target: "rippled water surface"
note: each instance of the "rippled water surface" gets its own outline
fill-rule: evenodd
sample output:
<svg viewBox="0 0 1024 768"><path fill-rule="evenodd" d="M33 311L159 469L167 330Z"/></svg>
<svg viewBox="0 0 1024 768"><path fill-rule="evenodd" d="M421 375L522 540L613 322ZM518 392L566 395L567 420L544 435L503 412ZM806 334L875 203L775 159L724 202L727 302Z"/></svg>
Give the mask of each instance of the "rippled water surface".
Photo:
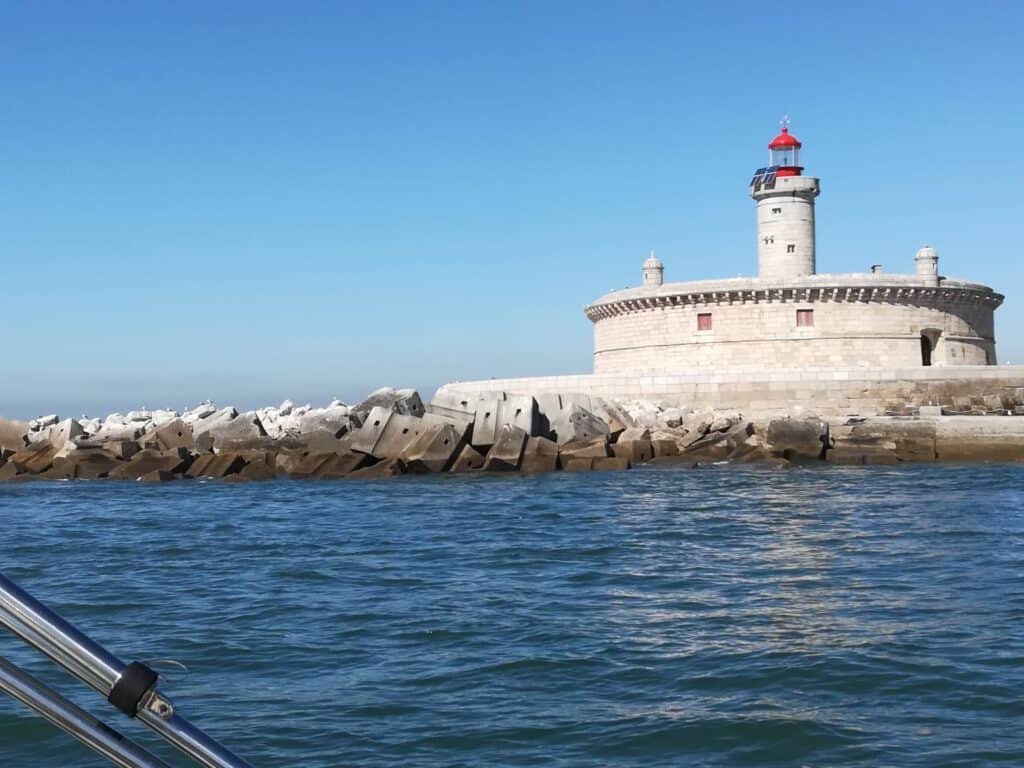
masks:
<svg viewBox="0 0 1024 768"><path fill-rule="evenodd" d="M1 569L127 660L174 657L191 669L165 686L182 712L259 766L1024 766L1024 466L920 466L779 471L758 468L644 469L623 473L529 477L405 478L382 482L178 483L158 487L101 482L0 485ZM0 700L0 766L75 768L106 764L11 701ZM154 739L4 634L0 654L20 663L149 746Z"/></svg>

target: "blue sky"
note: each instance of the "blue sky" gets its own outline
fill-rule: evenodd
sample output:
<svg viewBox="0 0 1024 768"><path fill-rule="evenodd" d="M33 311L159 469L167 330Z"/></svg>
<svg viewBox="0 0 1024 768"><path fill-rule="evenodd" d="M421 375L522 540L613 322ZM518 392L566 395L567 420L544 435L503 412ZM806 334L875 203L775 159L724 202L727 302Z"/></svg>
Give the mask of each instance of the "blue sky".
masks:
<svg viewBox="0 0 1024 768"><path fill-rule="evenodd" d="M581 307L609 289L636 284L646 251L656 249L671 281L755 273L755 218L745 187L785 111L804 144L806 169L823 180L818 206L818 269L823 272L861 271L878 262L891 272L912 271L915 249L928 242L940 252L942 273L986 282L1008 295L996 318L1000 359L1024 363L1024 290L1021 279L1024 4L1005 2L811 4L602 2L288 2L0 2L0 257L5 328L0 384L0 414L26 416L53 409L72 414L143 405L180 407L206 397L247 407L282 400L356 399L379 384L412 385L428 392L446 380L589 371L592 330Z"/></svg>

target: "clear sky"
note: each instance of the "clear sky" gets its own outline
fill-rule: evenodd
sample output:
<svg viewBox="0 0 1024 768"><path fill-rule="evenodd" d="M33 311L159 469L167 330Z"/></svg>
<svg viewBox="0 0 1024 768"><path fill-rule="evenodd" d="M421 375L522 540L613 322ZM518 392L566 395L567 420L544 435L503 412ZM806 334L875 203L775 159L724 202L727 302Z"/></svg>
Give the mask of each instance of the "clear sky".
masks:
<svg viewBox="0 0 1024 768"><path fill-rule="evenodd" d="M0 2L0 257L4 338L0 367L0 414L24 416L55 410L68 415L136 406L179 407L207 397L245 407L294 400L356 399L379 385L411 385L427 394L446 380L589 371L592 339L582 306L610 289L638 284L640 265L651 248L665 261L667 281L756 273L755 216L745 189L785 111L805 146L804 165L823 182L817 210L819 272L853 272L882 262L888 272L912 272L915 250L927 242L938 249L942 274L985 281L1008 296L996 319L1000 359L1024 364L1024 295L1021 240L1024 121L1024 4L1018 2L702 3L663 2L60 2Z"/></svg>

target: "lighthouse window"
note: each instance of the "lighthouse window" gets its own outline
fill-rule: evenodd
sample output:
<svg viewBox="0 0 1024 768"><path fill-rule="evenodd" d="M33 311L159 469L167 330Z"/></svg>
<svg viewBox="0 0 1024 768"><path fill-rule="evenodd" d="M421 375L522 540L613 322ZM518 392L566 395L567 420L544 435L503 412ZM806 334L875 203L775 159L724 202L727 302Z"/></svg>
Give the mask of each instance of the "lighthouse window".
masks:
<svg viewBox="0 0 1024 768"><path fill-rule="evenodd" d="M787 253L794 253L796 248L795 244L787 244Z"/></svg>
<svg viewBox="0 0 1024 768"><path fill-rule="evenodd" d="M809 327L814 325L814 315L813 310L807 309L797 310L797 327Z"/></svg>
<svg viewBox="0 0 1024 768"><path fill-rule="evenodd" d="M775 207L773 208L772 209L772 213L775 214L781 214L783 210L779 207Z"/></svg>
<svg viewBox="0 0 1024 768"><path fill-rule="evenodd" d="M712 313L699 313L697 317L698 321L698 331L708 331L712 330Z"/></svg>

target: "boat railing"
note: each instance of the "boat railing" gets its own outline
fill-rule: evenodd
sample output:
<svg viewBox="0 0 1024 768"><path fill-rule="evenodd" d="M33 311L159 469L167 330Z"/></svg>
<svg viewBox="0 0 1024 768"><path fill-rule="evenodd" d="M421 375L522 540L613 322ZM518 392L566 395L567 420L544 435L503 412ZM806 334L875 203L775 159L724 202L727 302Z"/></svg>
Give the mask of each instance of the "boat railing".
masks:
<svg viewBox="0 0 1024 768"><path fill-rule="evenodd" d="M252 768L249 764L185 719L166 695L158 689L159 674L142 662L125 663L40 602L10 579L0 573L0 625L40 652L101 695L122 713L141 722L194 761L205 768ZM19 701L115 764L124 768L169 768L166 763L6 660L0 659L0 691Z"/></svg>

